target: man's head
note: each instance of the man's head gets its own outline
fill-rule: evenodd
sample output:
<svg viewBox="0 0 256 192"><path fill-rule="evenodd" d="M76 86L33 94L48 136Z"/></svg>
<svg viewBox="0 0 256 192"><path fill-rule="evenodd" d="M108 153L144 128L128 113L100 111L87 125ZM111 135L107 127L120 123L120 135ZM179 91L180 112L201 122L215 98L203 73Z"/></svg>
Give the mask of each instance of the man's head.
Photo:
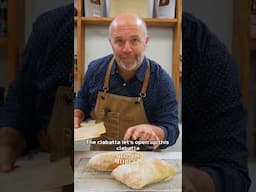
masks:
<svg viewBox="0 0 256 192"><path fill-rule="evenodd" d="M149 38L147 34L147 28L145 23L140 17L135 14L131 13L123 13L116 17L111 23L109 27L109 40L111 44L114 54L116 60L119 66L120 67L125 70L128 71L136 70L141 64L144 57L144 52L148 42Z"/></svg>

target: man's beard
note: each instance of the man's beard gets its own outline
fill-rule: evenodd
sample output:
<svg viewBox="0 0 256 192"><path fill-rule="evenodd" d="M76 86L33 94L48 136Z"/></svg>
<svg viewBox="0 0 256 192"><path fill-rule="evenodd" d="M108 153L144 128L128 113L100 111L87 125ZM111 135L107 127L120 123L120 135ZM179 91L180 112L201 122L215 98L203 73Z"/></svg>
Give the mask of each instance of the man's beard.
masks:
<svg viewBox="0 0 256 192"><path fill-rule="evenodd" d="M120 67L124 70L127 71L134 71L138 69L141 65L144 58L144 54L143 53L140 57L136 57L136 58L133 64L128 67L124 64L120 58L121 57L119 57L115 55L115 58L118 65Z"/></svg>

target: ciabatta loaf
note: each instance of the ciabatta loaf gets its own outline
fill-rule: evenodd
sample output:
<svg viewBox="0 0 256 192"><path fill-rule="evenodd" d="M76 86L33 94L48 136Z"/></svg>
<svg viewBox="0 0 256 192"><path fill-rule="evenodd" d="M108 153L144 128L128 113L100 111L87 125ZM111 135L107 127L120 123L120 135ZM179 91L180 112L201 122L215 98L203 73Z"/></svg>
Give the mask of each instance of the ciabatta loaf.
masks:
<svg viewBox="0 0 256 192"><path fill-rule="evenodd" d="M165 180L169 180L170 179L174 176L176 175L176 168L170 164L164 161L157 158L145 158L130 164L121 165L112 171L111 175L117 180L125 184L129 187L133 189L140 189L147 185Z"/></svg>

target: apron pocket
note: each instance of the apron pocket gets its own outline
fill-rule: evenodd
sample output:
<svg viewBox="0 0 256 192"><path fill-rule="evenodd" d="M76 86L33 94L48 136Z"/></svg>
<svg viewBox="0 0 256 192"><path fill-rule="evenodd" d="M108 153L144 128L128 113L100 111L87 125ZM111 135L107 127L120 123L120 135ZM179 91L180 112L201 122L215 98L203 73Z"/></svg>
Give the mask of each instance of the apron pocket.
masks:
<svg viewBox="0 0 256 192"><path fill-rule="evenodd" d="M106 133L103 135L107 138L105 139L112 140L120 140L119 136L120 130L120 123L119 121L120 113L114 112L108 112L106 116L104 118L104 124L106 128Z"/></svg>

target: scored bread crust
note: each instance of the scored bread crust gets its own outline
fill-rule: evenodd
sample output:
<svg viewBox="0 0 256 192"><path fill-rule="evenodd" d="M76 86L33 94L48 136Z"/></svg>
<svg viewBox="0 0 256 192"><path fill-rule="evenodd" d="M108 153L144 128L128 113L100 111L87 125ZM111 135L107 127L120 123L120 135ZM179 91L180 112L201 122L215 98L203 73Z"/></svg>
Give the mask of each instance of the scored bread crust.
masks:
<svg viewBox="0 0 256 192"><path fill-rule="evenodd" d="M147 185L159 182L163 180L166 181L170 179L174 176L176 175L177 169L172 165L164 161L157 158L145 158L130 164L121 165L112 171L111 176L115 178L117 180L125 184L129 187L133 189L140 189Z"/></svg>
<svg viewBox="0 0 256 192"><path fill-rule="evenodd" d="M117 152L111 152L101 153L96 155L91 158L87 164L87 167L98 171L111 171L115 169L117 167L121 165L126 164L132 163L144 157L143 153L134 151L119 151Z"/></svg>

